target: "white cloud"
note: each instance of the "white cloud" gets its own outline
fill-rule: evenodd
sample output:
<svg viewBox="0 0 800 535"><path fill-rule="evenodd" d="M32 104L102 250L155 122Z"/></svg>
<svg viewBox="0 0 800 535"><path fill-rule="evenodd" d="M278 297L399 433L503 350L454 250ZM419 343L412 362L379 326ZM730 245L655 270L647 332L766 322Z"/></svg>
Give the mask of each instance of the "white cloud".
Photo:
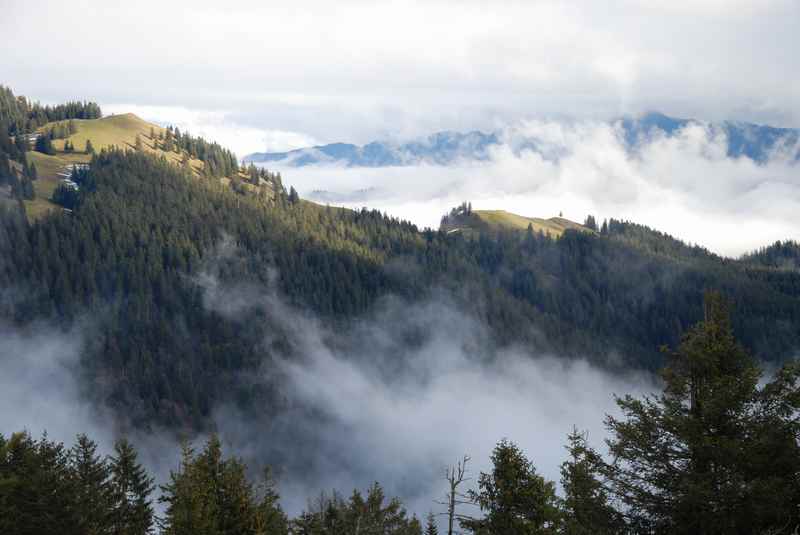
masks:
<svg viewBox="0 0 800 535"><path fill-rule="evenodd" d="M250 2L184 2L94 3L25 2L14 0L6 3L0 29L7 43L23 43L0 58L5 80L20 91L50 101L89 97L104 103L133 102L141 104L239 111L253 127L301 133L322 141L349 140L361 142L392 133L411 136L443 128L489 128L495 121L560 114L602 117L657 108L671 114L712 119L733 118L788 124L800 122L800 67L798 63L800 4L792 0L754 0L683 2L622 1L611 4L577 0L572 2L335 2L262 3ZM34 28L47 39L30 39L30 28Z"/></svg>
<svg viewBox="0 0 800 535"><path fill-rule="evenodd" d="M499 145L489 163L465 163L451 167L425 166L370 169L325 167L286 169L283 179L306 195L317 188L337 192L359 192L355 199L341 204L356 208L365 206L377 208L424 226L438 227L440 216L463 200L471 200L475 209L504 209L527 216L552 217L563 211L565 216L580 222L590 213L602 218L627 219L646 224L690 242L700 244L722 254L737 255L780 239L800 239L800 176L797 165L778 152L763 166L745 158L732 159L726 156L727 139L701 125L689 125L676 136L657 138L633 156L628 153L615 127L599 122L571 122L535 121L506 130L507 144ZM517 154L510 147L518 136L537 138L548 152L563 152L558 160L546 159L530 150Z"/></svg>
<svg viewBox="0 0 800 535"><path fill-rule="evenodd" d="M256 465L270 457L282 459L280 487L285 507L296 515L318 491L336 489L345 494L379 480L389 495L400 495L412 511L424 516L444 494L443 468L466 454L472 456L470 485L480 470L488 470L491 450L502 437L516 441L548 479L559 481L559 465L565 458L564 439L574 426L589 431L593 445L603 452L605 414L618 414L613 395L639 394L657 389L652 377L643 374L607 373L583 360L536 355L512 348L493 348L486 327L445 299L412 304L393 299L383 300L371 316L346 332L331 332L313 318L285 305L277 297L241 288L221 288L212 283L207 306L238 317L259 302L276 313L276 319L286 325L297 356L265 365L265 373L278 381L290 409L265 420L243 415L229 405L218 409L215 420L222 436L238 453Z"/></svg>

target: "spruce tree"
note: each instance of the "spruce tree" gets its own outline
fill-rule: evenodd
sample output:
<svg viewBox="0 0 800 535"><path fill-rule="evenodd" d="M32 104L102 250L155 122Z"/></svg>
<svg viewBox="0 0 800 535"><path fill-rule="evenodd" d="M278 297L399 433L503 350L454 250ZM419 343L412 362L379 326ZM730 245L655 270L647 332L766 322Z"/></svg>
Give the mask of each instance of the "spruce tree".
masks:
<svg viewBox="0 0 800 535"><path fill-rule="evenodd" d="M617 533L622 526L622 518L610 505L608 495L601 480L604 466L601 456L588 446L586 434L574 429L567 437L568 441L566 448L570 456L561 466L561 482L564 494L563 504L564 522L562 529L563 535L600 535Z"/></svg>
<svg viewBox="0 0 800 535"><path fill-rule="evenodd" d="M80 434L70 452L71 467L75 475L75 491L74 498L76 511L81 532L90 535L98 535L107 533L110 525L110 490L108 481L109 473L107 464L97 453L97 445L85 435Z"/></svg>
<svg viewBox="0 0 800 535"><path fill-rule="evenodd" d="M287 535L289 530L288 520L279 503L280 496L277 491L276 485L269 467L264 470L261 485L259 489L260 496L260 500L257 507L258 511L255 528L255 533L266 535Z"/></svg>
<svg viewBox="0 0 800 535"><path fill-rule="evenodd" d="M553 534L557 533L560 525L560 514L554 483L546 480L537 473L533 465L515 444L507 440L502 440L495 448L492 455L493 470L488 473L481 473L478 482L478 490L469 493L473 503L479 507L485 517L478 519L465 519L460 522L463 528L482 535L505 535L509 534L526 535Z"/></svg>
<svg viewBox="0 0 800 535"><path fill-rule="evenodd" d="M37 136L34 149L38 152L48 155L55 155L55 150L53 146L52 141L48 136L41 134Z"/></svg>
<svg viewBox="0 0 800 535"><path fill-rule="evenodd" d="M113 455L110 460L110 485L112 501L112 528L111 533L115 535L145 535L152 532L154 525L154 513L150 497L155 488L153 480L138 461L137 454L132 445L127 440L123 439L116 442Z"/></svg>
<svg viewBox="0 0 800 535"><path fill-rule="evenodd" d="M257 527L265 524L265 520L260 517L260 509L256 503L253 486L247 481L244 464L237 459L224 459L219 438L212 436L197 456L191 448L184 446L181 464L178 471L171 474L169 483L162 487L161 502L166 504L166 513L162 527L164 533L168 535L186 535L198 533L213 533L223 535L255 535Z"/></svg>
<svg viewBox="0 0 800 535"><path fill-rule="evenodd" d="M436 521L435 516L433 512L429 512L426 519L425 535L438 535L438 527Z"/></svg>
<svg viewBox="0 0 800 535"><path fill-rule="evenodd" d="M800 525L800 513L796 506L800 485L800 448L795 440L799 424L785 413L772 411L769 407L783 406L791 411L800 409L800 399L779 396L776 392L788 391L772 382L760 391L757 386L761 373L755 362L734 338L727 304L718 293L709 293L706 297L704 319L687 333L676 351L668 354L670 362L663 372L664 388L661 394L640 399L629 396L616 400L623 413L623 418L608 417L610 452L615 461L606 471L612 490L621 502L632 527L654 533L689 534L765 533L779 529L791 530ZM797 389L799 372L788 367L791 387Z"/></svg>

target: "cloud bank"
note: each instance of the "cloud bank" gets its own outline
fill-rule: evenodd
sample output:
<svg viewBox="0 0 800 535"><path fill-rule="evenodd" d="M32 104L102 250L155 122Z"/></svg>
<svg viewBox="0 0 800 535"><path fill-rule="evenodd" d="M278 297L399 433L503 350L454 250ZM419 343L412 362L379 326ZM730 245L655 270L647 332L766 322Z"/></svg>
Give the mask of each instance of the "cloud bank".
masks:
<svg viewBox="0 0 800 535"><path fill-rule="evenodd" d="M336 195L321 196L333 203L354 208L373 207L424 226L437 227L441 216L463 200L471 200L475 209L503 209L526 216L551 217L562 211L567 218L582 222L588 213L601 218L627 219L650 226L725 255L737 255L778 240L800 239L800 166L792 159L798 148L776 151L763 165L746 158L727 158L725 136L701 123L691 124L672 136L657 136L631 153L623 142L618 126L596 121L529 121L504 129L504 143L494 148L490 162L469 162L447 167L424 165L411 167L346 169L328 166L286 169L283 181L296 186L302 195L314 196L317 189L346 194L338 204ZM515 150L521 139L537 139L541 151Z"/></svg>
<svg viewBox="0 0 800 535"><path fill-rule="evenodd" d="M481 1L381 2L376 3L304 1L292 4L233 1L106 3L101 5L85 0L71 3L4 1L0 32L7 43L22 43L0 57L0 73L20 92L53 102L71 98L92 98L104 104L133 103L241 113L243 126L297 133L325 142L347 140L359 143L395 136L405 138L445 129L489 129L513 119L565 115L602 118L655 109L676 116L747 120L788 126L800 124L800 106L796 97L800 88L800 35L796 30L800 6L795 0L674 1L626 0L609 4L587 0L490 3ZM34 28L48 39L30 39L29 28Z"/></svg>
<svg viewBox="0 0 800 535"><path fill-rule="evenodd" d="M255 477L265 463L276 468L285 509L296 515L322 490L337 489L346 495L354 488L363 489L378 480L389 494L401 497L411 511L421 515L440 508L434 503L444 493L443 468L466 454L472 455L471 475L487 469L490 452L499 439L506 437L519 443L544 475L557 481L565 437L574 425L589 431L593 442L600 447L604 433L602 422L606 413L615 411L612 395L652 390L652 380L643 376L605 373L575 356L533 355L515 348L494 348L486 327L462 311L443 295L421 303L409 303L390 297L384 299L371 316L345 330L330 328L305 310L290 307L270 288L222 284L211 270L194 279L204 289L206 306L228 317L251 321L254 307L266 309L276 331L288 333L289 354L264 358L264 369L241 380L278 385L286 406L273 415L259 407L243 413L233 402L215 407L213 420L228 453L245 458ZM98 442L102 453L111 453L114 440L124 431L139 449L141 459L160 484L166 482L170 470L177 467L179 452L178 439L170 430L130 431L123 414L92 404L86 390L97 386L83 374L79 358L84 340L92 336L92 322L85 322L67 333L45 324L25 328L0 327L0 432L6 435L25 428L35 436L46 430L50 438L72 444L77 433L86 433ZM237 254L231 241L225 241L217 254L222 259Z"/></svg>
<svg viewBox="0 0 800 535"><path fill-rule="evenodd" d="M389 495L399 495L418 516L441 508L434 502L444 495L443 469L466 454L472 455L471 476L488 469L490 452L500 438L513 439L527 452L543 475L557 481L566 434L575 426L589 431L594 444L602 446L604 415L616 412L612 394L639 393L654 389L651 377L605 373L577 357L532 354L513 348L501 350L491 345L487 328L455 307L445 296L415 305L391 297L384 300L370 317L344 332L331 330L304 312L284 305L278 296L251 288L225 287L208 275L201 282L206 288L207 306L231 317L246 317L253 306L270 310L289 334L294 356L269 362L264 372L278 379L287 408L272 419L243 414L230 405L220 406L214 418L223 439L254 465L270 461L278 470L284 507L291 513L299 513L320 490L338 489L346 494L379 480Z"/></svg>

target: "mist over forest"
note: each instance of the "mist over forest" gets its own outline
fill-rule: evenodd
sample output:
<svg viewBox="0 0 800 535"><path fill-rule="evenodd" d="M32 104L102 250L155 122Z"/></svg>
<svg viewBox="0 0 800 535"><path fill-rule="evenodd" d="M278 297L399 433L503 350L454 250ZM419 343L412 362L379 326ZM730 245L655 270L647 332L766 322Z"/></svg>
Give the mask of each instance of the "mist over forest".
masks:
<svg viewBox="0 0 800 535"><path fill-rule="evenodd" d="M792 0L718 2L528 2L324 3L183 2L94 5L10 0L0 7L0 34L9 45L0 58L0 474L0 535L660 535L797 534L800 529L800 74L799 4Z"/></svg>

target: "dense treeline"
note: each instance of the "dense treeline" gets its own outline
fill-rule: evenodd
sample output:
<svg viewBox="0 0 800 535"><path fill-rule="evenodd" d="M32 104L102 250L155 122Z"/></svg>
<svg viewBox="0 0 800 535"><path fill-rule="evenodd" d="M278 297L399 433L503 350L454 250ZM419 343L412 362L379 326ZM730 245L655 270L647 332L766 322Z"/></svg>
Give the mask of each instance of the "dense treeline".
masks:
<svg viewBox="0 0 800 535"><path fill-rule="evenodd" d="M153 478L140 463L135 449L125 438L117 442L110 457L99 455L97 444L85 435L79 435L71 448L44 437L35 440L25 431L6 438L0 435L0 531L4 533L46 535L52 534L79 535L93 534L146 535L157 531L166 535L195 535L199 534L256 535L379 533L398 535L421 534L419 520L408 514L397 498L387 500L380 485L376 483L363 494L355 489L348 500L343 500L335 490L330 497L324 494L311 504L311 509L291 521L280 507L278 492L269 469L265 470L257 485L249 481L246 464L236 457L224 457L219 437L212 435L199 452L187 444L183 445L179 464L157 494ZM164 505L162 519L155 516L155 501Z"/></svg>
<svg viewBox="0 0 800 535"><path fill-rule="evenodd" d="M15 96L10 88L0 85L0 129L10 136L34 132L38 128L46 123L71 119L96 119L102 117L102 112L98 104L93 102L84 102L74 101L52 106L35 103L22 96Z"/></svg>
<svg viewBox="0 0 800 535"><path fill-rule="evenodd" d="M117 441L112 456L102 457L97 452L97 445L85 435L79 435L71 448L50 440L45 436L35 441L28 433L16 433L7 439L0 435L0 532L19 534L73 534L78 535L111 533L131 535L151 533L154 526L152 503L153 481L138 461L134 448L125 440Z"/></svg>
<svg viewBox="0 0 800 535"><path fill-rule="evenodd" d="M543 477L517 444L501 439L492 453L490 471L480 473L472 488L463 463L448 478L452 506L442 513L447 524L479 535L700 534L797 533L800 523L800 363L787 364L766 380L753 358L735 340L726 303L718 294L707 294L703 320L688 331L662 371L663 389L659 395L617 398L621 416L607 418L609 456L604 457L589 445L587 435L575 430L567 436L567 458L561 466L561 496L554 483ZM111 459L100 459L92 442L82 435L69 451L45 438L35 441L23 433L0 439L0 521L9 533L147 533L152 526L152 481L136 462L136 454L126 442L119 442ZM399 499L387 500L377 482L363 495L357 490L346 500L335 492L310 502L309 509L290 521L282 511L274 482L267 470L258 486L250 482L242 460L223 457L219 439L213 435L199 453L184 445L180 466L161 489L160 501L167 506L160 524L163 533L177 535L200 533L330 535L366 533L422 535L422 526L416 517L408 515ZM435 521L429 516L425 534L439 533Z"/></svg>
<svg viewBox="0 0 800 535"><path fill-rule="evenodd" d="M33 181L37 178L35 166L27 161L26 152L32 149L50 155L56 154L51 139L65 137L74 133L77 127L72 119L89 119L102 117L102 113L97 103L87 102L71 102L55 106L43 106L37 103L32 103L24 97L14 95L10 89L0 85L0 187L10 186L11 197L20 200L33 200L35 196ZM57 122L48 131L35 137L34 146L31 148L31 135L38 127L51 122ZM71 151L75 150L71 144L67 143L64 150ZM20 163L21 169L15 167L12 162ZM4 194L0 190L0 202Z"/></svg>
<svg viewBox="0 0 800 535"><path fill-rule="evenodd" d="M145 425L155 420L172 425L202 426L219 401L233 398L243 407L263 406L267 415L283 403L269 382L244 385L237 381L238 373L269 365L273 357L293 351L286 328L268 307L258 306L243 318L226 316L206 307L198 273L212 273L221 284L273 288L289 303L310 310L345 334L349 323L367 315L382 296L391 294L412 302L437 296L442 290L468 313L490 328L488 347L521 346L536 351L586 356L604 364L610 353L619 355L616 365L656 369L663 360L654 347L676 343L683 329L702 317L701 295L707 287L723 290L739 308L733 322L746 346L761 358L782 361L800 346L800 281L795 272L760 269L681 246L673 240L628 223L611 221L605 233L568 232L557 240L529 231L486 232L470 236L424 230L373 211L353 211L317 206L282 193L275 202L255 196L241 196L216 181L199 181L181 168L143 153L104 151L78 177L80 191L57 193L73 212L56 214L28 226L12 216L0 219L0 288L16 290L1 305L2 316L22 324L48 317L66 326L75 318L88 315L98 319L82 359L97 396ZM233 252L220 258L217 253L224 239L230 239ZM409 340L419 339L420 333L408 332ZM264 348L265 333L273 343Z"/></svg>
<svg viewBox="0 0 800 535"><path fill-rule="evenodd" d="M239 171L237 158L234 153L215 142L209 142L199 137L193 137L187 132L182 133L177 127L168 126L163 135L159 133L158 147L167 152L184 152L194 159L204 162L203 174L209 177L224 177L233 175Z"/></svg>
<svg viewBox="0 0 800 535"><path fill-rule="evenodd" d="M744 256L743 260L752 264L780 270L789 270L800 271L800 243L788 240L783 242L778 241L768 247L764 247L750 254Z"/></svg>

